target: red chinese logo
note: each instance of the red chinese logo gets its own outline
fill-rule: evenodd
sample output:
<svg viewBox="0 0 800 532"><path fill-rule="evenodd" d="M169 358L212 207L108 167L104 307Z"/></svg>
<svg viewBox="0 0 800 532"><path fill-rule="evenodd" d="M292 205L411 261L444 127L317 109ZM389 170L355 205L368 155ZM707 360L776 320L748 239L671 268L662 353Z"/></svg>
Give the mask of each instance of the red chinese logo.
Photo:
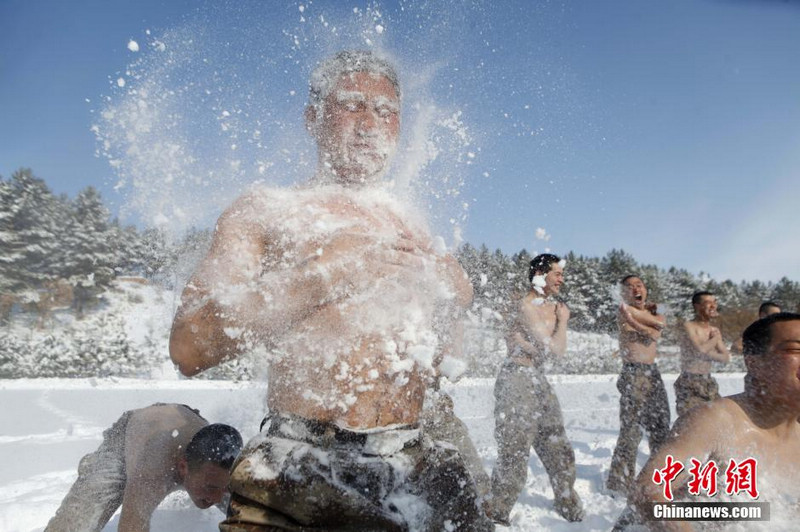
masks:
<svg viewBox="0 0 800 532"><path fill-rule="evenodd" d="M716 464L715 461L711 460L701 468L702 463L693 458L691 459L692 467L688 470L691 477L688 484L688 492L692 495L700 495L702 489L708 496L713 497L717 492L717 476L719 469Z"/></svg>
<svg viewBox="0 0 800 532"><path fill-rule="evenodd" d="M757 461L753 458L749 458L741 461L737 464L735 460L731 459L726 470L726 494L733 495L737 494L743 491L749 494L751 498L756 499L758 496L758 491L756 485L756 479Z"/></svg>
<svg viewBox="0 0 800 532"><path fill-rule="evenodd" d="M664 496L667 500L672 501L673 498L671 486L671 482L684 468L683 464L679 461L675 461L672 455L667 455L666 460L666 466L662 469L656 469L653 473L653 482L657 485L663 484Z"/></svg>
<svg viewBox="0 0 800 532"><path fill-rule="evenodd" d="M757 460L751 457L737 462L734 458L730 460L725 471L725 494L730 495L736 495L742 492L746 493L753 499L758 498L757 481ZM704 464L697 459L691 458L691 466L688 470L690 478L688 482L688 493L697 496L703 493L710 497L714 496L718 493L717 482L719 468L713 459ZM684 464L671 455L667 455L664 468L657 469L653 472L652 481L657 485L663 485L664 498L670 501L674 500L671 483L684 469Z"/></svg>

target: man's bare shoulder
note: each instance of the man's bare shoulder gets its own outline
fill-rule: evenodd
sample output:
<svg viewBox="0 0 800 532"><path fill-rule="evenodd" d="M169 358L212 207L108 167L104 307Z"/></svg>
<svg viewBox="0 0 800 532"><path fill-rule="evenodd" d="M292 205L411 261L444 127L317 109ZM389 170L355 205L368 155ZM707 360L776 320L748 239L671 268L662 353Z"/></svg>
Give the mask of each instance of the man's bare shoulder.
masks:
<svg viewBox="0 0 800 532"><path fill-rule="evenodd" d="M275 210L277 205L284 201L285 192L281 189L263 186L264 185L255 185L250 187L231 204L224 210L219 219L219 223L238 224L251 224L255 222L262 222L268 220L270 211Z"/></svg>
<svg viewBox="0 0 800 532"><path fill-rule="evenodd" d="M738 430L743 427L752 425L750 418L740 404L740 394L720 398L694 408L691 412L679 419L675 426L689 427L693 430L701 431L700 435L707 436L717 433L712 430L717 429L727 433Z"/></svg>
<svg viewBox="0 0 800 532"><path fill-rule="evenodd" d="M139 409L132 412L131 419L140 422L151 422L156 421L168 425L179 425L191 420L201 420L203 419L199 412L184 405L173 403L158 403L150 406Z"/></svg>

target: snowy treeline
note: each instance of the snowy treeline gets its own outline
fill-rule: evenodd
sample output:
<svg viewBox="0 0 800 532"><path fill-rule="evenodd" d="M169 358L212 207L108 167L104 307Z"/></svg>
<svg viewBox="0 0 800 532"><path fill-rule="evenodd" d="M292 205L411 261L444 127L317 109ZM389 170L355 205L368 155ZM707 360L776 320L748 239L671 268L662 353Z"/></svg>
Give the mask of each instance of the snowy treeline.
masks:
<svg viewBox="0 0 800 532"><path fill-rule="evenodd" d="M176 295L210 242L210 230L193 230L178 241L171 241L163 230L122 227L110 214L97 191L89 186L73 199L56 195L28 169L23 169L0 181L0 378L47 376L146 376L167 362L166 344ZM732 342L753 318L761 301L774 300L788 310L800 310L800 283L784 278L777 283L720 281L673 267L667 270L639 263L623 250L613 250L603 257L587 257L568 252L561 297L571 309L568 355L552 369L565 373L601 373L617 371L615 311L619 302L618 281L630 272L641 275L660 311L668 316L669 327L660 348L665 353L675 352L675 326L692 315L690 299L695 290L711 290L721 303L719 324L726 339ZM494 376L505 352L505 327L514 301L527 290L527 269L531 256L524 250L513 255L465 244L457 253L475 288L475 302L468 317L466 345L472 376ZM208 372L208 377L249 377L254 363L246 358ZM151 317L147 323L133 319L140 314ZM676 362L667 359L664 369L671 370Z"/></svg>

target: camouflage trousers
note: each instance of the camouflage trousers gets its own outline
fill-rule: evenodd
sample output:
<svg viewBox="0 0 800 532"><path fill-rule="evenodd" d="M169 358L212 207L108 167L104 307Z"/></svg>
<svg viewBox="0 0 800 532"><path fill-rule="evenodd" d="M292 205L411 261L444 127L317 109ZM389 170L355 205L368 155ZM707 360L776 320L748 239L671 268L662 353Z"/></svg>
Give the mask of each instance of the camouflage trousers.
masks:
<svg viewBox="0 0 800 532"><path fill-rule="evenodd" d="M422 420L423 432L432 440L445 442L457 448L476 486L479 498L483 497L490 491L490 479L483 467L483 462L469 435L468 430L463 421L456 416L452 400L445 392L437 391L432 398L432 404L424 410Z"/></svg>
<svg viewBox="0 0 800 532"><path fill-rule="evenodd" d="M573 488L576 476L574 451L566 435L560 405L546 378L540 369L520 365L512 360L506 360L498 375L494 390L495 402L495 438L497 442L498 456L491 478L492 508L496 515L507 518L525 484L531 446L536 452L548 474L557 503L574 497Z"/></svg>
<svg viewBox="0 0 800 532"><path fill-rule="evenodd" d="M714 400L720 397L717 381L709 374L684 373L680 374L674 385L676 396L676 403L677 415L680 416L697 406Z"/></svg>
<svg viewBox="0 0 800 532"><path fill-rule="evenodd" d="M231 499L227 518L220 526L221 532L290 531L324 530L329 531L476 531L493 530L492 525L478 508L475 487L460 455L452 446L435 443L422 436L417 428L401 428L376 432L353 432L327 424L295 417L280 416L272 419L262 435L255 436L235 464L231 479Z"/></svg>
<svg viewBox="0 0 800 532"><path fill-rule="evenodd" d="M620 432L612 458L608 482L609 489L627 492L635 478L638 447L643 435L643 430L647 431L651 454L655 452L666 439L670 428L670 413L668 399L664 385L656 364L624 363L617 385L620 395Z"/></svg>
<svg viewBox="0 0 800 532"><path fill-rule="evenodd" d="M48 524L44 532L98 532L105 526L122 502L127 477L125 467L125 438L128 421L132 412L128 411L123 414L112 427L103 432L103 441L97 450L83 457L79 464L77 479L63 500L55 515Z"/></svg>

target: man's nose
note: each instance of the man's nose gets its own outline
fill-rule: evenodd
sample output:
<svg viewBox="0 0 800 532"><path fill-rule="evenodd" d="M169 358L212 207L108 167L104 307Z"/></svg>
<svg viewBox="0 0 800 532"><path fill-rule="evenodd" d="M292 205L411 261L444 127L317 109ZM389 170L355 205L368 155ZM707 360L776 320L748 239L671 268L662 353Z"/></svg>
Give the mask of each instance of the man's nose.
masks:
<svg viewBox="0 0 800 532"><path fill-rule="evenodd" d="M373 130L377 123L378 118L376 114L372 109L366 109L359 113L358 118L357 124L359 128L359 131L366 132Z"/></svg>

